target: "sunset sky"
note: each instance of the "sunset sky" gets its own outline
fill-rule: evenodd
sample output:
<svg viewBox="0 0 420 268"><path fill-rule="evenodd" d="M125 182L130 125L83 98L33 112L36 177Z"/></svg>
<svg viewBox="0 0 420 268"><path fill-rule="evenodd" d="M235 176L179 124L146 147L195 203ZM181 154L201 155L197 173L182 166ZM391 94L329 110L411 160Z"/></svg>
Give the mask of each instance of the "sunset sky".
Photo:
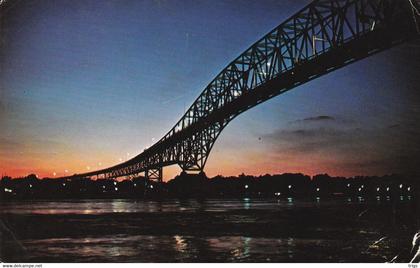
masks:
<svg viewBox="0 0 420 268"><path fill-rule="evenodd" d="M309 2L302 0L206 0L82 1L52 0L34 1L8 1L0 7L0 175L19 176L35 173L41 177L56 177L89 171L113 165L131 158L163 136L176 122L211 80L232 60L257 40ZM222 133L211 152L205 171L208 176L225 175L301 172L310 175L325 173L332 175L381 175L391 173L420 173L420 59L420 41L401 45L324 76L266 102L240 115ZM176 166L164 169L165 179L171 178L181 171Z"/></svg>

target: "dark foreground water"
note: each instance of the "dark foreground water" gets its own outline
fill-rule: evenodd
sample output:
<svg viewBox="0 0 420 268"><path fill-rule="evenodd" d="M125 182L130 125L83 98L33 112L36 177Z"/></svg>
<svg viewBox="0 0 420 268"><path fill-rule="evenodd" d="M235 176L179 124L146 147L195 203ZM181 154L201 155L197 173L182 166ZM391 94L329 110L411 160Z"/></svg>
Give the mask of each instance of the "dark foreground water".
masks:
<svg viewBox="0 0 420 268"><path fill-rule="evenodd" d="M420 228L420 215L417 201L410 197L404 196L395 198L347 198L299 200L289 198L284 200L266 199L169 200L163 201L107 200L25 201L0 203L0 261L13 262L364 262L409 261L412 255L411 244L414 235Z"/></svg>

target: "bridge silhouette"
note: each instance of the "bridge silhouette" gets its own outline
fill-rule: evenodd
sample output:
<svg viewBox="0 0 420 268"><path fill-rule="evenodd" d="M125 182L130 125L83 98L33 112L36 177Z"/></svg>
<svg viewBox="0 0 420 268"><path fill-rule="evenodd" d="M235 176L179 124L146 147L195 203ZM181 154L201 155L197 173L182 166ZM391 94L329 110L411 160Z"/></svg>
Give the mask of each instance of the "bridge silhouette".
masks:
<svg viewBox="0 0 420 268"><path fill-rule="evenodd" d="M420 23L419 2L415 0L315 0L265 35L235 59L214 78L169 132L157 142L130 160L108 168L81 174L76 174L71 177L82 177L110 179L126 176L137 176L144 172L147 179L162 181L162 167L177 164L187 173L199 173L203 172L207 159L217 138L230 121L243 112L269 99L332 71L419 36Z"/></svg>

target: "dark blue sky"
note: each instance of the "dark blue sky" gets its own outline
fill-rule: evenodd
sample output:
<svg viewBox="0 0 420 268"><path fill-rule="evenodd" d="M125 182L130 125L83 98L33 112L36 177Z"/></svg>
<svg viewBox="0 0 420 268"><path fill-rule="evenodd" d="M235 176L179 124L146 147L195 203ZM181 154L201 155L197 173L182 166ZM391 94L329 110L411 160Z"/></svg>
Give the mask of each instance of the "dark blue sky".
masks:
<svg viewBox="0 0 420 268"><path fill-rule="evenodd" d="M14 175L23 175L33 171L48 177L52 174L63 175L65 170L75 173L110 165L134 156L166 133L205 87L226 65L258 39L309 2L297 0L221 1L64 1L28 1L9 2L1 11L1 30L0 117L2 130L0 134L0 172ZM336 175L379 174L415 170L418 155L419 113L419 43L415 42L397 47L315 80L267 102L241 115L230 124L218 140L210 157L207 168L208 175L250 173L305 172L311 174L326 172Z"/></svg>

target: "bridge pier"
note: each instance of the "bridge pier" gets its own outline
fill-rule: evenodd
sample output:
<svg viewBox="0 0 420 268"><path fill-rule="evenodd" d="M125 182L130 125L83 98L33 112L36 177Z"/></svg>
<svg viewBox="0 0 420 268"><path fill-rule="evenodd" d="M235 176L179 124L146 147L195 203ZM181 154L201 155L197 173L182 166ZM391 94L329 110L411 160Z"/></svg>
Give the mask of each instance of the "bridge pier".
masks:
<svg viewBox="0 0 420 268"><path fill-rule="evenodd" d="M195 177L202 177L207 178L207 177L206 173L202 170L182 170L182 171L179 175L179 176L184 177L184 176Z"/></svg>
<svg viewBox="0 0 420 268"><path fill-rule="evenodd" d="M162 182L163 176L163 171L162 167L157 167L159 168L155 168L147 169L145 172L145 176L146 180L153 180L158 182Z"/></svg>

